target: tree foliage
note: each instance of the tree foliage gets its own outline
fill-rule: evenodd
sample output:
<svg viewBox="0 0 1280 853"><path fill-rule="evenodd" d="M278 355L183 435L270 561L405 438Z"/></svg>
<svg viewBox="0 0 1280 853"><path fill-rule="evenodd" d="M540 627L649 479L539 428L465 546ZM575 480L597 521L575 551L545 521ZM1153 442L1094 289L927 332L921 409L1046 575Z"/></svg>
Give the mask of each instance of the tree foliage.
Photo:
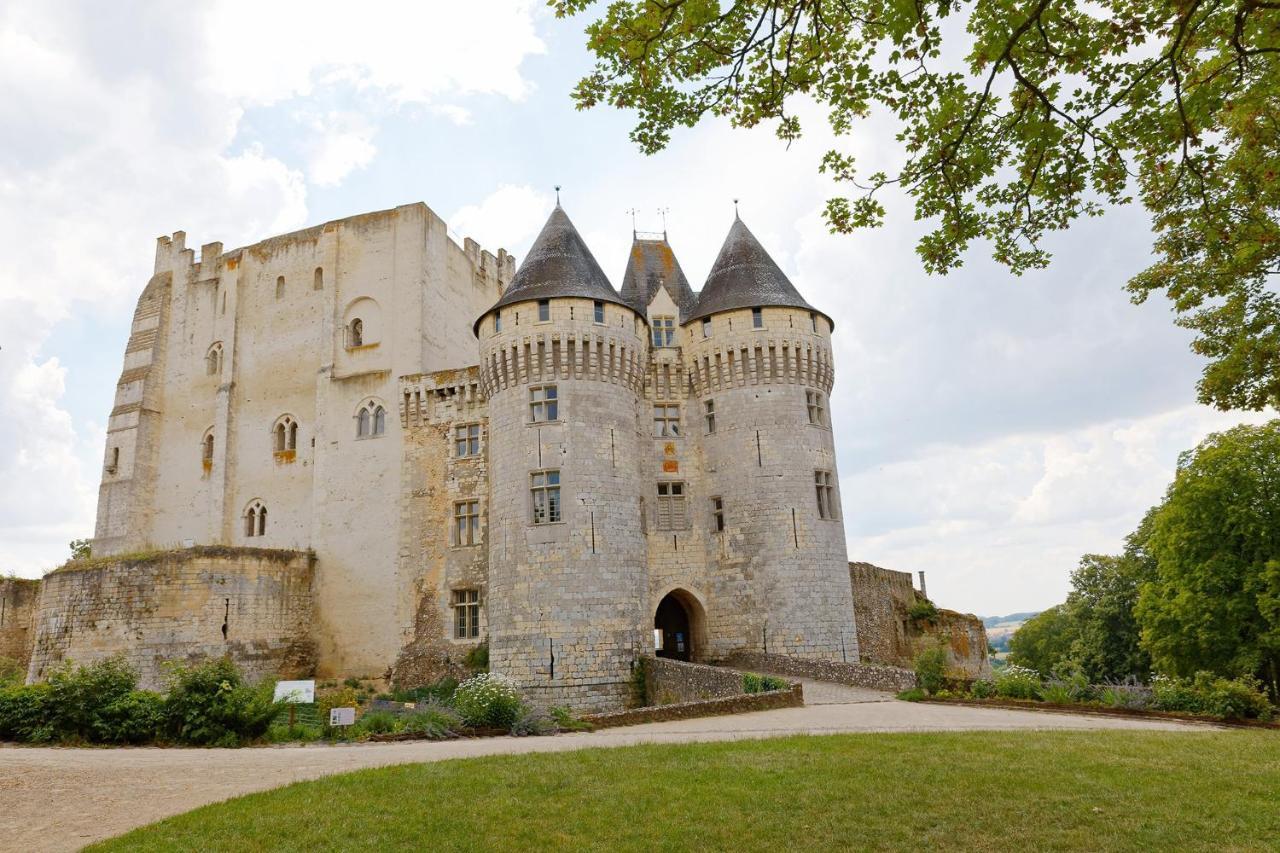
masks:
<svg viewBox="0 0 1280 853"><path fill-rule="evenodd" d="M995 258L1016 273L1048 264L1044 236L1136 196L1151 214L1156 235L1154 263L1127 285L1136 302L1163 291L1173 302L1180 324L1197 332L1193 348L1209 360L1198 387L1201 400L1225 408L1261 408L1280 400L1280 303L1273 282L1280 268L1280 7L1278 0L1057 0L942 0L932 3L890 0L615 0L585 31L597 65L574 89L579 108L609 105L638 113L632 139L647 153L663 149L675 129L717 115L745 128L771 123L785 142L799 138L802 128L792 109L798 96L824 105L834 134L845 137L874 112L895 119L905 161L898 172L864 174L851 154L837 148L827 151L820 168L849 189L826 204L827 223L837 233L882 224L885 212L878 195L893 185L914 199L916 217L935 226L916 246L927 271L942 274L957 267L974 239L990 240ZM560 16L575 15L593 4L588 0L549 0Z"/></svg>
<svg viewBox="0 0 1280 853"><path fill-rule="evenodd" d="M1023 623L1010 639L1009 663L1035 670L1043 676L1051 674L1061 666L1069 655L1072 643L1079 633L1064 604L1058 605L1040 613Z"/></svg>
<svg viewBox="0 0 1280 853"><path fill-rule="evenodd" d="M1266 683L1274 698L1280 690L1280 419L1260 427L1242 426L1211 436L1180 459L1178 472L1162 504L1153 511L1146 547L1155 563L1154 577L1142 586L1136 610L1144 642L1159 670L1187 677L1202 669L1228 676L1254 675Z"/></svg>

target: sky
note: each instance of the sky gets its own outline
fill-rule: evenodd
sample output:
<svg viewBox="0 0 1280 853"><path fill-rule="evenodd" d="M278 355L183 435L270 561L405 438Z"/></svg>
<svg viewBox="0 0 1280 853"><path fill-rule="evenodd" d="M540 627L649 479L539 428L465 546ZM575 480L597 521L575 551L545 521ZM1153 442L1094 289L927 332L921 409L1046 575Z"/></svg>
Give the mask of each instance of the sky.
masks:
<svg viewBox="0 0 1280 853"><path fill-rule="evenodd" d="M942 278L925 275L913 249L928 223L916 223L908 200L888 196L886 227L849 236L828 234L820 211L835 189L816 169L832 140L817 106L796 105L807 135L788 149L766 129L741 130L716 120L676 132L666 152L644 157L627 138L634 117L612 110L575 111L568 93L591 65L581 32L588 19L556 20L541 3L491 0L391 3L119 2L106 15L98 4L35 0L0 0L0 329L0 572L36 577L65 560L70 539L92 536L105 433L135 300L152 272L155 237L183 229L189 247L220 240L229 248L345 216L422 200L448 222L453 235L522 256L550 211L558 184L563 204L615 285L621 285L634 209L639 230L666 230L695 289L705 278L739 203L742 217L807 299L835 319L836 384L831 401L849 558L926 575L930 596L942 606L987 615L1041 609L1063 600L1081 554L1115 551L1171 480L1177 455L1217 429L1266 419L1257 413L1222 413L1195 404L1194 384L1202 367L1162 299L1132 306L1122 284L1149 262L1151 235L1142 209L1120 208L1051 239L1052 267L1015 278L975 244L960 270ZM839 141L869 171L899 162L891 127L873 120Z"/></svg>

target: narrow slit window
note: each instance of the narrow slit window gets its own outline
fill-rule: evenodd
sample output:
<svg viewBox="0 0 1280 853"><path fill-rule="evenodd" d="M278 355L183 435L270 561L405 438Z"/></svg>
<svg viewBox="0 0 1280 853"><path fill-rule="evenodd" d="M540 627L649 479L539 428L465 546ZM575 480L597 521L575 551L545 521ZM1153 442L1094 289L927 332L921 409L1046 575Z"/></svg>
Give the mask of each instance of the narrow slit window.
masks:
<svg viewBox="0 0 1280 853"><path fill-rule="evenodd" d="M285 294L285 280L284 276L278 276L276 282L275 297L278 301L283 298Z"/></svg>
<svg viewBox="0 0 1280 853"><path fill-rule="evenodd" d="M323 267L316 267L314 272L313 283L313 289L318 291L323 289L324 283Z"/></svg>
<svg viewBox="0 0 1280 853"><path fill-rule="evenodd" d="M706 427L706 433L711 434L716 432L716 419L715 404L714 400L709 399L704 402L704 416Z"/></svg>
<svg viewBox="0 0 1280 853"><path fill-rule="evenodd" d="M537 301L538 322L546 322L550 320L550 299L542 299Z"/></svg>
<svg viewBox="0 0 1280 853"><path fill-rule="evenodd" d="M711 498L712 512L714 528L717 532L723 532L725 529L724 510L723 499L719 496Z"/></svg>
<svg viewBox="0 0 1280 853"><path fill-rule="evenodd" d="M597 324L604 324L605 320L605 315L604 302L597 299L594 303L594 322Z"/></svg>
<svg viewBox="0 0 1280 853"><path fill-rule="evenodd" d="M761 307L752 307L752 324L753 328L763 328L763 316Z"/></svg>

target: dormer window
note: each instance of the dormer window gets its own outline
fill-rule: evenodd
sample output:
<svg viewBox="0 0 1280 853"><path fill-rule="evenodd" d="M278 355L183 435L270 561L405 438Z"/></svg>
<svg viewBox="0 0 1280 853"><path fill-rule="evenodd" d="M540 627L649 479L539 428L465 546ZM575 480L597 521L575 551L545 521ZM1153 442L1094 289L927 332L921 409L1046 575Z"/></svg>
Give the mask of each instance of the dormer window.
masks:
<svg viewBox="0 0 1280 853"><path fill-rule="evenodd" d="M652 320L653 347L675 347L675 318L670 316L654 316Z"/></svg>
<svg viewBox="0 0 1280 853"><path fill-rule="evenodd" d="M712 328L711 317L704 317L701 322L702 335L704 339L711 337Z"/></svg>
<svg viewBox="0 0 1280 853"><path fill-rule="evenodd" d="M494 311L494 332L497 333L501 332L502 326L501 310Z"/></svg>
<svg viewBox="0 0 1280 853"><path fill-rule="evenodd" d="M752 324L753 328L763 328L763 316L761 307L754 307L751 309L752 313Z"/></svg>
<svg viewBox="0 0 1280 853"><path fill-rule="evenodd" d="M538 322L548 322L550 319L550 299L542 299L537 301Z"/></svg>
<svg viewBox="0 0 1280 853"><path fill-rule="evenodd" d="M594 303L594 322L597 324L605 324L605 315L604 302L597 299Z"/></svg>

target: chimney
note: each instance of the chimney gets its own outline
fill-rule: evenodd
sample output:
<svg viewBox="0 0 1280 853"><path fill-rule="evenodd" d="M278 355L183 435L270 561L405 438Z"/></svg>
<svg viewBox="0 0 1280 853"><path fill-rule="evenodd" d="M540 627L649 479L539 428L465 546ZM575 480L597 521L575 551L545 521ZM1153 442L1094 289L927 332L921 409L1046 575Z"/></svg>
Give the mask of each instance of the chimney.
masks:
<svg viewBox="0 0 1280 853"><path fill-rule="evenodd" d="M919 581L919 591L923 597L928 598L926 589L925 578L925 572L922 570L918 571Z"/></svg>

